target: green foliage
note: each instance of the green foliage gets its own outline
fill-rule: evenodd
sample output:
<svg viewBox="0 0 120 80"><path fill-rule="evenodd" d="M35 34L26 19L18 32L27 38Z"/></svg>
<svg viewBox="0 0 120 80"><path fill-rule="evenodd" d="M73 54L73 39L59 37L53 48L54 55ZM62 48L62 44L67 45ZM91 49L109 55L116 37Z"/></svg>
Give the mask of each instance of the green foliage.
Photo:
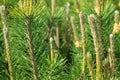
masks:
<svg viewBox="0 0 120 80"><path fill-rule="evenodd" d="M31 28L33 40L35 57L35 62L36 60L39 76L41 80L77 80L80 76L82 72L82 57L83 59L82 53L82 49L80 48L76 48L74 44L75 43L72 33L73 35L71 28L71 24L69 21L69 26L70 30L69 31L72 37L69 38L70 41L66 43L66 3L69 2L70 4L70 12L69 16L74 16L75 18L75 25L77 29L78 35L78 37L81 41L81 36L79 18L78 14L76 10L75 0L54 0L56 1L55 10L55 14L53 18L51 16L51 1L49 0L34 0L34 6L30 15L26 15L24 10L22 10L19 6L19 1L21 0L7 0L6 4L8 12L7 15L7 24L9 29L10 35L9 33L10 39L10 44L12 61L14 73L16 80L33 80L33 77L32 68L29 56L30 56L28 49L29 46L27 40L27 35L25 23L25 18L26 16L30 17L31 23ZM93 40L90 28L88 21L88 15L93 14L95 14L96 18L97 19L101 18L102 27L102 31L104 42L106 54L108 55L109 41L109 34L112 33L113 28L114 24L114 11L120 8L117 6L119 0L114 1L106 0L106 4L104 10L102 10L100 18L97 14L94 9L95 0L78 0L80 3L80 11L82 11L84 15L85 19L85 24L86 30L87 36L86 34L87 40L86 38L87 48L86 46L87 51L91 53L93 57L93 63L95 63L95 54ZM6 61L5 58L5 53L3 36L1 18L0 19L0 70L0 79L4 80L8 80L9 78L8 66ZM53 38L56 34L56 26L59 25L60 29L60 53L56 52L55 55L54 61L53 65L51 62L49 57L50 51L50 45L49 40L50 36L51 32ZM120 44L119 39L120 41L120 36L118 33L115 38L115 45L116 65L116 70L117 68L116 74L116 78L119 78L120 73L119 72L120 62L119 58L120 54L119 55L120 49ZM69 49L69 53L70 62L68 62L68 53L67 49ZM89 74L87 68L86 74L89 80ZM5 3L1 0L0 5L2 5ZM54 45L54 49L57 50L56 45ZM51 29L49 33L48 28L52 28ZM49 36L47 36L47 32L48 34ZM98 19L97 22L99 23ZM96 67L95 64L94 67ZM51 21L52 18L52 23Z"/></svg>

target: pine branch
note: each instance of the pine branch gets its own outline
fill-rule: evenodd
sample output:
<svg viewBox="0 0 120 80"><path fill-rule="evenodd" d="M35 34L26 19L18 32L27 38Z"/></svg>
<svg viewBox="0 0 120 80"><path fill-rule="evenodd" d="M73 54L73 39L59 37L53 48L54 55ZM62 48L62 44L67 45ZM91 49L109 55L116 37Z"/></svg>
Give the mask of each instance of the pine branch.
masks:
<svg viewBox="0 0 120 80"><path fill-rule="evenodd" d="M54 17L55 7L55 0L51 0L51 8L52 8L51 12L51 16Z"/></svg>
<svg viewBox="0 0 120 80"><path fill-rule="evenodd" d="M71 23L73 31L74 39L75 39L75 43L76 47L80 47L79 48L81 47L80 39L79 41L78 35L76 29L76 27L74 23L74 17L72 15L71 19Z"/></svg>
<svg viewBox="0 0 120 80"><path fill-rule="evenodd" d="M33 44L31 31L31 27L30 23L31 23L30 19L27 17L25 18L25 22L27 29L27 31L28 35L27 35L29 47L30 56L32 67L33 72L34 80L39 80L37 66L35 60L34 48Z"/></svg>
<svg viewBox="0 0 120 80"><path fill-rule="evenodd" d="M51 36L50 41L50 62L51 60L50 69L49 76L49 80L51 80L52 70L53 65L54 61L54 55L53 42L53 38Z"/></svg>
<svg viewBox="0 0 120 80"><path fill-rule="evenodd" d="M120 32L120 28L119 15L119 11L115 11L114 22L115 20L113 31L112 33L114 34L118 34Z"/></svg>
<svg viewBox="0 0 120 80"><path fill-rule="evenodd" d="M112 34L110 34L110 53L109 57L110 65L110 72L111 70L110 74L111 72L111 77L114 77L115 73L115 61L114 48L114 35Z"/></svg>
<svg viewBox="0 0 120 80"><path fill-rule="evenodd" d="M2 18L3 30L4 37L5 45L5 51L8 64L8 68L9 72L10 76L9 74L10 80L14 80L15 76L14 78L12 63L11 58L10 45L9 36L9 32L7 27L6 18L6 10L5 6L1 6L1 14Z"/></svg>
<svg viewBox="0 0 120 80"><path fill-rule="evenodd" d="M98 38L97 28L95 20L95 16L92 14L88 17L89 19L89 23L91 27L91 30L94 42L95 49L96 53L96 80L101 80L102 79L101 70L101 54L100 56L101 53L100 48L99 44L100 46Z"/></svg>
<svg viewBox="0 0 120 80"><path fill-rule="evenodd" d="M93 66L92 57L90 53L87 53L87 62L89 70L91 76L91 80L94 80L94 71Z"/></svg>
<svg viewBox="0 0 120 80"><path fill-rule="evenodd" d="M102 54L100 55L104 55L101 57L106 57L107 56L106 52L107 53L106 49L105 51L105 47L104 43L105 43L103 35L104 35L103 32L104 34L103 30L104 31L102 27L103 27L102 24L103 26L102 21L102 17L101 16L103 9L104 11L104 6L103 1L96 0L95 6L95 10L97 14L98 18L98 25L97 30L99 39L99 43L102 43L100 44L101 48L102 49L100 49Z"/></svg>
<svg viewBox="0 0 120 80"><path fill-rule="evenodd" d="M79 14L80 22L81 31L82 39L82 44L83 56L83 70L82 70L84 74L85 75L86 67L86 61L87 63L86 58L86 36L85 27L84 18L82 12ZM85 76L84 76L84 77L85 77Z"/></svg>
<svg viewBox="0 0 120 80"><path fill-rule="evenodd" d="M53 44L53 38L50 38L50 59L53 64L54 59L54 55Z"/></svg>
<svg viewBox="0 0 120 80"><path fill-rule="evenodd" d="M60 38L60 28L58 24L56 27L56 44L59 51L60 45L60 40L59 42Z"/></svg>
<svg viewBox="0 0 120 80"><path fill-rule="evenodd" d="M110 80L109 71L109 67L108 62L109 64L107 57L103 62L103 72L104 70L103 75L104 80Z"/></svg>
<svg viewBox="0 0 120 80"><path fill-rule="evenodd" d="M65 26L66 24L65 31L65 43L61 46L66 46L67 59L67 63L68 65L71 61L71 56L70 52L71 44L68 42L71 42L71 35L70 31L71 33L70 20L69 21L70 17L69 19L70 11L70 3L67 2L66 7L66 21L64 22L66 22Z"/></svg>

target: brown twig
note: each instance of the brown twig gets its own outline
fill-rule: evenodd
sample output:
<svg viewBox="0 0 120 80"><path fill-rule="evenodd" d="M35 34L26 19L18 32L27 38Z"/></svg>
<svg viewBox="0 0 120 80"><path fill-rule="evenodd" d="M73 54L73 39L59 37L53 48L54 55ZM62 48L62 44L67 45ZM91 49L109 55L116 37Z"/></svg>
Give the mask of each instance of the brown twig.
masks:
<svg viewBox="0 0 120 80"><path fill-rule="evenodd" d="M36 64L35 59L34 48L32 40L31 28L31 24L29 23L31 23L29 18L27 17L25 18L25 22L27 29L27 35L28 33L27 38L29 39L27 39L29 46L30 57L31 61L32 67L33 72L34 80L39 80L37 67Z"/></svg>

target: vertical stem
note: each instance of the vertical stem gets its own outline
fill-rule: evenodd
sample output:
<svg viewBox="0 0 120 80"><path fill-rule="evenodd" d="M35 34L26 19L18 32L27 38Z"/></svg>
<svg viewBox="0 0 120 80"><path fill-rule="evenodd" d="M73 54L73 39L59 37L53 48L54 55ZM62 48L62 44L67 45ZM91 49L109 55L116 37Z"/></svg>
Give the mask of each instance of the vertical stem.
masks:
<svg viewBox="0 0 120 80"><path fill-rule="evenodd" d="M119 23L119 11L117 9L115 12L114 19L115 23Z"/></svg>
<svg viewBox="0 0 120 80"><path fill-rule="evenodd" d="M101 54L99 42L98 37L97 28L95 20L94 15L90 15L89 18L89 23L91 27L92 36L93 36L94 43L96 54L96 80L102 80L101 71L101 58L100 54Z"/></svg>
<svg viewBox="0 0 120 80"><path fill-rule="evenodd" d="M75 40L78 41L79 41L76 29L74 22L74 17L72 15L71 19L71 23L73 31L74 37Z"/></svg>
<svg viewBox="0 0 120 80"><path fill-rule="evenodd" d="M54 17L55 5L55 0L52 0L51 3L52 13L51 11L52 17Z"/></svg>
<svg viewBox="0 0 120 80"><path fill-rule="evenodd" d="M87 62L90 74L91 78L91 80L94 80L94 71L93 66L92 57L90 53L87 53Z"/></svg>
<svg viewBox="0 0 120 80"><path fill-rule="evenodd" d="M58 53L59 51L59 33L60 29L58 25L56 27L56 36L54 35L51 35L52 38L54 36L55 44L58 49ZM52 15L51 16L51 27L53 27L53 25L52 25L54 21L55 8L55 0L52 0L51 5L52 10L51 11Z"/></svg>
<svg viewBox="0 0 120 80"><path fill-rule="evenodd" d="M111 73L112 75L110 76L114 77L115 73L115 62L114 49L114 35L112 34L110 34L110 65Z"/></svg>
<svg viewBox="0 0 120 80"><path fill-rule="evenodd" d="M59 40L60 34L59 36L60 32L60 28L59 25L57 25L56 30L56 44L59 51L60 44Z"/></svg>
<svg viewBox="0 0 120 80"><path fill-rule="evenodd" d="M104 1L96 0L95 6L95 10L97 14L98 18L98 25L97 30L98 28L97 32L98 30L98 35L99 41L101 44L100 43L101 49L100 48L101 52L101 56L103 53L103 57L106 57L107 56L106 52L107 52L105 49L104 41L104 37L102 36L105 34L102 34L104 30L102 28L102 23L101 12L103 8L104 5L103 2Z"/></svg>
<svg viewBox="0 0 120 80"><path fill-rule="evenodd" d="M120 30L120 29L119 25L120 27L119 19L119 11L116 10L115 12L114 19L115 23L114 24L113 32L111 33L115 34L118 34Z"/></svg>
<svg viewBox="0 0 120 80"><path fill-rule="evenodd" d="M37 70L38 72L37 67L35 61L34 48L32 41L31 27L30 23L31 23L29 18L27 16L25 19L25 23L27 28L28 37L27 35L28 39L29 49L31 62L33 71L34 80L39 80L38 75L38 74Z"/></svg>
<svg viewBox="0 0 120 80"><path fill-rule="evenodd" d="M86 67L86 61L87 63L86 58L86 36L85 27L84 20L82 12L79 14L80 20L80 24L82 37L82 44L83 56L83 72L85 75Z"/></svg>
<svg viewBox="0 0 120 80"><path fill-rule="evenodd" d="M103 76L104 80L110 80L109 75L109 67L108 62L109 64L107 57L103 62L103 70L104 68Z"/></svg>
<svg viewBox="0 0 120 80"><path fill-rule="evenodd" d="M98 16L100 16L101 12L101 5L99 0L95 0L95 10Z"/></svg>
<svg viewBox="0 0 120 80"><path fill-rule="evenodd" d="M78 14L80 11L80 5L78 0L75 0L76 6L76 10Z"/></svg>
<svg viewBox="0 0 120 80"><path fill-rule="evenodd" d="M51 80L52 71L52 67L54 62L54 56L53 43L53 38L51 36L50 41L50 62L51 60L50 69L49 76L49 80Z"/></svg>
<svg viewBox="0 0 120 80"><path fill-rule="evenodd" d="M67 1L66 8L66 24L65 37L65 43L66 47L67 59L67 63L70 63L71 61L70 49L71 45L69 43L71 40L71 32L70 34L71 28L69 22L70 22L69 19L70 5Z"/></svg>
<svg viewBox="0 0 120 80"><path fill-rule="evenodd" d="M76 40L75 44L77 48L78 46L80 49L81 46L80 41L78 37L77 30L76 32L76 27L74 23L74 17L72 15L71 19L71 23L73 31L75 42Z"/></svg>
<svg viewBox="0 0 120 80"><path fill-rule="evenodd" d="M67 3L66 8L66 23L68 23L69 19L69 17L70 5L71 4Z"/></svg>
<svg viewBox="0 0 120 80"><path fill-rule="evenodd" d="M68 2L66 5L66 32L65 33L66 37L65 35L66 39L66 44L67 42L68 43L69 31L68 32L69 28L69 17L70 5ZM67 44L67 45L68 45L69 44Z"/></svg>
<svg viewBox="0 0 120 80"><path fill-rule="evenodd" d="M9 72L10 76L10 80L14 80L14 78L12 66L11 55L10 48L9 35L9 34L6 22L6 16L5 12L6 12L5 6L1 6L2 11L1 9L2 22L3 26L3 31L5 43L6 57L7 59Z"/></svg>
<svg viewBox="0 0 120 80"><path fill-rule="evenodd" d="M54 60L54 56L53 43L53 38L50 38L50 59L52 63Z"/></svg>

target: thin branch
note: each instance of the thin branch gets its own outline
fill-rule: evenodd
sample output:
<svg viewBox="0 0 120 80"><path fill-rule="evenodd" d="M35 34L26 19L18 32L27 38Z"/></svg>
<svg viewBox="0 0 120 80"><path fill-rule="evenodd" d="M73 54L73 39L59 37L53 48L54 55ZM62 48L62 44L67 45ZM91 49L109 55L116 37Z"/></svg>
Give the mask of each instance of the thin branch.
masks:
<svg viewBox="0 0 120 80"><path fill-rule="evenodd" d="M33 72L34 80L39 80L37 67L36 64L35 59L34 48L32 40L31 27L30 23L31 23L29 18L27 17L25 18L25 22L27 29L28 37L27 35L29 47L30 57L32 66L33 70L32 68Z"/></svg>
<svg viewBox="0 0 120 80"><path fill-rule="evenodd" d="M80 21L81 32L82 38L82 44L83 56L83 72L85 75L86 67L86 61L87 63L86 58L86 38L85 25L83 16L82 11L79 15Z"/></svg>
<svg viewBox="0 0 120 80"><path fill-rule="evenodd" d="M6 16L5 12L6 14L6 10L5 6L1 6L1 14L2 18L3 30L4 35L5 47L6 52L4 53L6 53L6 57L7 59L9 72L10 76L10 80L14 80L13 70L11 58L10 46L9 37L9 33L6 22Z"/></svg>
<svg viewBox="0 0 120 80"><path fill-rule="evenodd" d="M114 77L115 73L115 61L114 48L114 35L112 34L110 34L110 53L109 57L110 65L111 75L112 73L111 77Z"/></svg>
<svg viewBox="0 0 120 80"><path fill-rule="evenodd" d="M93 36L94 43L96 54L96 80L101 80L102 79L101 70L101 58L100 54L101 54L99 41L98 38L97 28L94 15L92 14L88 17L89 19L89 23L91 27L92 36Z"/></svg>
<svg viewBox="0 0 120 80"><path fill-rule="evenodd" d="M87 53L87 62L90 74L91 78L91 80L94 80L94 71L93 66L92 57L90 53Z"/></svg>

